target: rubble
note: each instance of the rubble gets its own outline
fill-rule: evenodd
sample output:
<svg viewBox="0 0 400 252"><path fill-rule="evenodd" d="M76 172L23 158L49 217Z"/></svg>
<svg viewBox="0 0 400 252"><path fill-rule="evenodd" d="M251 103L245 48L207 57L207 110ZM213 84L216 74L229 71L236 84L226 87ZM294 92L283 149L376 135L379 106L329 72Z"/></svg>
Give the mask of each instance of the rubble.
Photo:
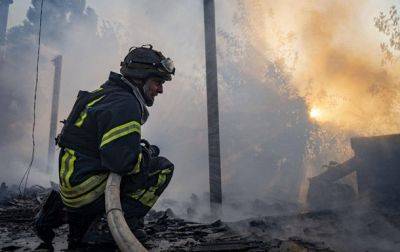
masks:
<svg viewBox="0 0 400 252"><path fill-rule="evenodd" d="M312 246L311 251L324 251L328 248L338 251L400 251L400 229L394 225L400 219L393 219L388 222L388 219L381 215L379 211L374 210L363 205L356 205L345 208L309 212L301 214L278 216L269 216L240 221L230 225L231 228L244 235L248 235L262 240L279 239L299 243L303 247Z"/></svg>
<svg viewBox="0 0 400 252"><path fill-rule="evenodd" d="M399 213L400 207L400 185L398 182L400 178L400 171L399 167L400 161L400 134L387 135L368 137L361 137L351 138L351 146L354 152L354 156L341 164L333 162L326 166L327 170L320 174L309 179L310 183L308 194L308 203L314 209L332 208L334 203L344 204L353 202L356 198L356 194L351 186L338 182L342 179L351 174L355 174L355 179L353 183L357 189L358 194L358 198L368 198L370 202L375 208L384 210L389 209L393 212Z"/></svg>
<svg viewBox="0 0 400 252"><path fill-rule="evenodd" d="M225 223L220 220L207 224L196 223L177 218L169 217L168 215L169 209L165 212L152 212L148 218L145 230L151 237L144 245L151 249L155 249L163 247L163 251L256 251L327 251L325 252L334 251L318 243L314 244L297 237L285 240L275 239L262 239L239 232L231 228L229 223Z"/></svg>
<svg viewBox="0 0 400 252"><path fill-rule="evenodd" d="M263 240L241 234L235 231L226 223L220 220L209 223L199 223L177 218L170 208L165 211L157 211L151 210L145 219L145 230L149 238L144 244L150 251L300 251L302 250L290 250L293 248L301 248L312 247L311 243L306 243L300 239L282 240ZM42 192L37 191L33 194L30 190L30 197L21 198L17 197L8 200L7 204L3 204L0 212L1 220L1 226L0 247L1 251L21 251L30 250L37 246L40 242L33 232L32 223L35 214L41 200L41 196L37 196ZM55 246L56 250L66 249L67 233L67 226L63 225L57 232L57 237L55 241ZM314 250L317 251L332 251L327 248L324 250Z"/></svg>
<svg viewBox="0 0 400 252"><path fill-rule="evenodd" d="M389 219L370 209L355 206L351 207L329 210L274 216L257 217L235 222L226 222L219 220L207 223L201 223L178 218L171 209L160 211L151 210L145 218L145 224L144 229L149 237L143 244L151 251L271 251L275 252L288 251L317 251L321 252L340 251L400 251L400 231L395 224L400 222L396 215ZM30 250L37 246L40 242L33 232L32 221L44 194L47 189L32 186L27 192L28 197L22 198L15 194L0 206L0 251L23 251ZM67 239L68 227L65 225L57 230L57 236L54 243L56 251L64 250L67 246Z"/></svg>

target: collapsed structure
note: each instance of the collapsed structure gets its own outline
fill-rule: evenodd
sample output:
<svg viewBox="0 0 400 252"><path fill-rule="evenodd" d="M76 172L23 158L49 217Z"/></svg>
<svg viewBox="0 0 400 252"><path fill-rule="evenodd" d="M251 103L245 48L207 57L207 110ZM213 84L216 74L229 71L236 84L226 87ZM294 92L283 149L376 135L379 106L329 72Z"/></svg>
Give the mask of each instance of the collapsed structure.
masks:
<svg viewBox="0 0 400 252"><path fill-rule="evenodd" d="M308 202L311 208L317 209L326 208L342 205L357 199L366 199L370 202L372 206L378 209L387 209L393 211L398 211L400 207L400 134L390 135L368 137L351 138L351 146L354 151L355 156L341 164L331 162L326 172L311 178L308 195ZM355 188L353 189L350 185L338 182L343 178L354 173L356 174Z"/></svg>

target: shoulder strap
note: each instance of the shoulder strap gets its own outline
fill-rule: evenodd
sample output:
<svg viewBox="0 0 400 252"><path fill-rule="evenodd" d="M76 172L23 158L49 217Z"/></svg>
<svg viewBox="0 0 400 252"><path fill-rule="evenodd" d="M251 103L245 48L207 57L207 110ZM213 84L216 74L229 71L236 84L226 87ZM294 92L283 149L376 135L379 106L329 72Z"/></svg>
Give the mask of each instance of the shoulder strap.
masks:
<svg viewBox="0 0 400 252"><path fill-rule="evenodd" d="M65 147L70 148L77 147L73 144L79 140L75 136L75 135L79 129L75 126L75 123L78 119L81 113L85 108L87 104L109 93L114 92L118 92L119 88L109 87L102 87L92 92L84 91L79 91L77 98L71 111L67 119L63 121L64 125L62 128L61 133L57 136L55 140L57 145L61 147ZM88 153L85 154L96 154L96 150L94 149ZM87 148L83 148L82 152L90 149L89 146Z"/></svg>
<svg viewBox="0 0 400 252"><path fill-rule="evenodd" d="M80 114L88 103L102 96L106 93L106 89L102 88L101 88L92 92L84 91L80 90L78 93L77 98L69 115L67 119L63 121L64 125L63 130L67 127L69 127L75 123L78 118Z"/></svg>

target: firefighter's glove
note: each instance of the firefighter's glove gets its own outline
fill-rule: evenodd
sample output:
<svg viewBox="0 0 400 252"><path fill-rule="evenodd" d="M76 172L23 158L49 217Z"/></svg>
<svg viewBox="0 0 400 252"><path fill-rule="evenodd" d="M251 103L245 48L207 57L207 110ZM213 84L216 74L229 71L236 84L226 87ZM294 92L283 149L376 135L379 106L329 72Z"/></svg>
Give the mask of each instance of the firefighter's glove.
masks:
<svg viewBox="0 0 400 252"><path fill-rule="evenodd" d="M140 144L141 142L142 152L146 159L147 157L148 159L158 157L160 153L160 148L155 145L151 145L147 140L143 139L141 139Z"/></svg>
<svg viewBox="0 0 400 252"><path fill-rule="evenodd" d="M143 139L141 139L140 143L142 151L143 161L143 167L147 167L148 169L151 160L155 158L159 155L160 151L158 147L154 145L151 145L147 140Z"/></svg>
<svg viewBox="0 0 400 252"><path fill-rule="evenodd" d="M154 145L150 145L149 147L150 155L152 158L158 157L160 153L160 150L158 146Z"/></svg>

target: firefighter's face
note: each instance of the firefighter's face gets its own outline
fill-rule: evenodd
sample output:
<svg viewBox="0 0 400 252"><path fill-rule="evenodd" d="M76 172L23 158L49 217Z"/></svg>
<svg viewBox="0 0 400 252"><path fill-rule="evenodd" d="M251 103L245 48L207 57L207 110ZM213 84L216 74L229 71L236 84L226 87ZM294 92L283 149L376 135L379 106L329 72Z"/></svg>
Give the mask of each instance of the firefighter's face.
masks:
<svg viewBox="0 0 400 252"><path fill-rule="evenodd" d="M164 80L157 78L152 77L152 78L147 79L143 87L144 92L148 99L152 100L154 103L155 96L156 96L163 93L163 86Z"/></svg>

